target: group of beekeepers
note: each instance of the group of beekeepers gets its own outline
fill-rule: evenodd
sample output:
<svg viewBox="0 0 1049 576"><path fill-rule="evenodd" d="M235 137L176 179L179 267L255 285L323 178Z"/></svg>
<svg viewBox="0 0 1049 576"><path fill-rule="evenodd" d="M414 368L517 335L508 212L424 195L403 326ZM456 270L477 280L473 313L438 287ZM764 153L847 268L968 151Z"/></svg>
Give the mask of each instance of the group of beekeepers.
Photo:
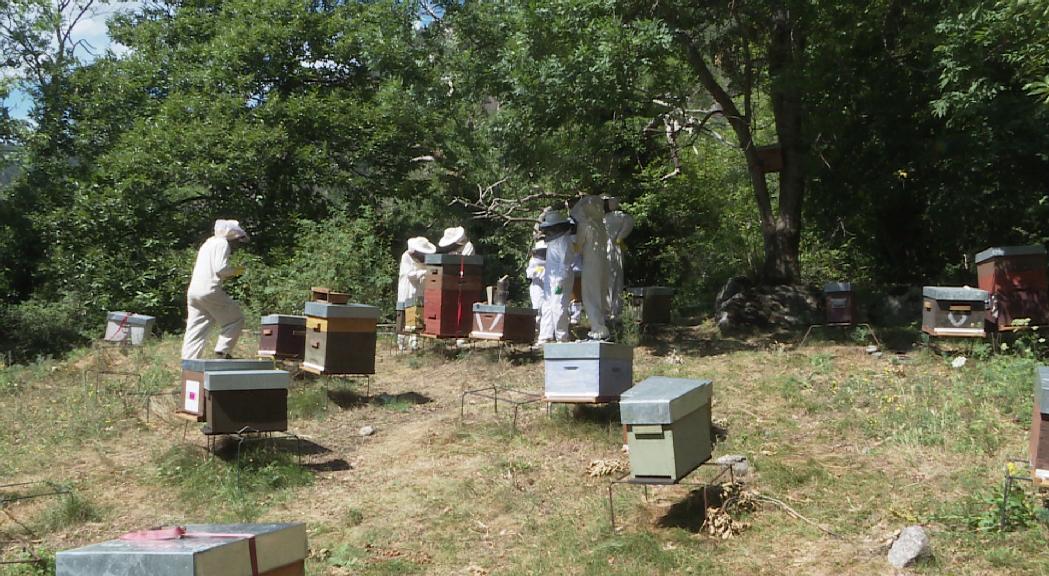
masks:
<svg viewBox="0 0 1049 576"><path fill-rule="evenodd" d="M590 325L588 336L589 340L606 340L610 338L608 323L618 318L622 311L623 273L623 242L633 229L634 219L621 210L617 198L608 196L583 195L574 202L567 217L560 210L548 209L541 215L537 228L537 237L525 272L530 282L530 295L533 308L540 311L537 343L541 344L554 341L565 342L571 339L570 326L573 322L573 293L576 271L580 271L582 311L586 313Z"/></svg>
<svg viewBox="0 0 1049 576"><path fill-rule="evenodd" d="M620 210L616 198L585 195L575 201L568 218L561 211L549 209L543 213L538 224L538 239L533 248L526 272L531 284L529 290L533 308L539 311L539 343L568 340L575 269L582 272L582 307L590 321L589 339L602 340L610 338L606 321L616 318L621 312L623 280L622 241L633 228L633 218ZM222 288L222 282L243 274L244 268L231 264L231 254L250 239L237 220L215 220L213 234L199 249L187 293L187 318L182 353L184 359L202 359L209 332L217 326L219 335L214 352L217 358L230 358L246 321L240 307ZM437 253L472 255L476 252L463 226L447 228L436 246L423 236L409 239L399 265L397 302L411 302L418 298L426 276L425 255ZM417 347L417 336L398 334L398 345L401 349Z"/></svg>

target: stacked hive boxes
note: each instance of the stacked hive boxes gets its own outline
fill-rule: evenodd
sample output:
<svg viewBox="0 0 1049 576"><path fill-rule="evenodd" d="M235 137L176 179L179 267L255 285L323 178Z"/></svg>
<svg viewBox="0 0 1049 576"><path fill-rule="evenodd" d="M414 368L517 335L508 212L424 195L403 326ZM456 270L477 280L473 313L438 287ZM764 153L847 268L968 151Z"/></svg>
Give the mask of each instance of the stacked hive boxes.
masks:
<svg viewBox="0 0 1049 576"><path fill-rule="evenodd" d="M268 357L284 359L296 359L300 360L304 358L306 323L306 316L284 315L275 314L262 317L258 355Z"/></svg>
<svg viewBox="0 0 1049 576"><path fill-rule="evenodd" d="M437 337L461 338L468 336L471 331L473 322L473 305L481 300L483 257L476 255L429 254L425 259L427 270L424 291L424 334Z"/></svg>
<svg viewBox="0 0 1049 576"><path fill-rule="evenodd" d="M651 377L622 394L620 405L621 419L627 433L631 471L633 478L676 482L710 458L712 449L711 422L712 381L659 377Z"/></svg>
<svg viewBox="0 0 1049 576"><path fill-rule="evenodd" d="M182 391L180 404L177 412L195 417L199 421L206 421L207 407L207 397L205 393L205 381L208 373L235 371L264 371L274 368L271 360L224 360L184 359L181 364L182 372L181 379Z"/></svg>
<svg viewBox="0 0 1049 576"><path fill-rule="evenodd" d="M530 343L535 340L536 322L536 310L529 308L514 308L504 305L476 303L473 306L473 329L470 336L477 339L499 340L520 343Z"/></svg>
<svg viewBox="0 0 1049 576"><path fill-rule="evenodd" d="M1034 470L1035 479L1042 483L1049 483L1049 367L1040 366L1036 369L1034 385L1034 401L1032 423L1030 434L1029 456L1031 465Z"/></svg>
<svg viewBox="0 0 1049 576"><path fill-rule="evenodd" d="M305 306L306 322L306 338L305 359L302 365L303 370L317 374L375 374L376 333L379 311L377 307L359 304L328 304L321 302L307 302Z"/></svg>
<svg viewBox="0 0 1049 576"><path fill-rule="evenodd" d="M826 323L830 325L848 325L856 322L856 310L854 293L850 282L831 282L825 284L823 289L826 318Z"/></svg>
<svg viewBox="0 0 1049 576"><path fill-rule="evenodd" d="M135 345L140 345L151 336L155 318L151 316L142 315L119 311L108 313L104 340L110 342Z"/></svg>
<svg viewBox="0 0 1049 576"><path fill-rule="evenodd" d="M925 286L923 290L923 307L922 330L930 335L952 337L985 337L984 321L986 317L989 295L986 291L964 287L943 287Z"/></svg>
<svg viewBox="0 0 1049 576"><path fill-rule="evenodd" d="M977 254L976 259L979 288L991 294L992 309L988 325L993 330L1010 330L1013 319L1028 318L1032 325L1043 325L1049 322L1049 278L1046 251L1042 246L992 247Z"/></svg>
<svg viewBox="0 0 1049 576"><path fill-rule="evenodd" d="M638 308L638 321L643 324L669 324L671 320L671 314L672 300L674 292L673 288L653 286L654 287L644 287L628 288L628 292L631 296L632 303Z"/></svg>
<svg viewBox="0 0 1049 576"><path fill-rule="evenodd" d="M307 545L305 524L250 524L216 525L187 525L184 530L166 529L130 534L118 539L61 552L56 555L56 576L304 576Z"/></svg>
<svg viewBox="0 0 1049 576"><path fill-rule="evenodd" d="M576 403L616 401L632 384L632 370L633 350L630 346L605 342L551 343L544 345L545 371L545 388L544 397L546 401Z"/></svg>
<svg viewBox="0 0 1049 576"><path fill-rule="evenodd" d="M205 434L235 434L245 432L271 432L287 430L287 399L290 376L288 372L280 370L241 370L237 371L206 372L204 381L205 405Z"/></svg>

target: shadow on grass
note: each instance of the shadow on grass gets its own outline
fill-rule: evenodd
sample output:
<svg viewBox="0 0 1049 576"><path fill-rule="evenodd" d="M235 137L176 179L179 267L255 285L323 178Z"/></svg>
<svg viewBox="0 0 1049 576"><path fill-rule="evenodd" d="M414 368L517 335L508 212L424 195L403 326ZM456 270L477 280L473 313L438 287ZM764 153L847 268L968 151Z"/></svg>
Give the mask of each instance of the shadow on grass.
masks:
<svg viewBox="0 0 1049 576"><path fill-rule="evenodd" d="M344 459L340 458L336 458L325 462L304 464L303 467L315 473L324 472L334 472L352 470L352 465Z"/></svg>
<svg viewBox="0 0 1049 576"><path fill-rule="evenodd" d="M332 452L329 448L306 439L283 436L251 435L241 444L237 438L229 436L223 436L217 439L214 448L214 456L228 463L237 461L238 444L240 444L241 458L246 455L264 452L271 454L283 453L292 456L314 456L328 454Z"/></svg>
<svg viewBox="0 0 1049 576"><path fill-rule="evenodd" d="M696 357L720 356L737 352L750 351L761 349L760 345L756 343L722 336L710 337L698 334L696 329L692 327L667 325L646 326L641 334L640 345L649 349L654 356L663 357L673 353Z"/></svg>
<svg viewBox="0 0 1049 576"><path fill-rule="evenodd" d="M724 503L723 491L720 485L704 485L695 488L682 500L672 505L667 511L665 515L656 522L657 526L665 528L678 528L686 530L692 533L699 533L702 529L706 516L706 509L719 507Z"/></svg>

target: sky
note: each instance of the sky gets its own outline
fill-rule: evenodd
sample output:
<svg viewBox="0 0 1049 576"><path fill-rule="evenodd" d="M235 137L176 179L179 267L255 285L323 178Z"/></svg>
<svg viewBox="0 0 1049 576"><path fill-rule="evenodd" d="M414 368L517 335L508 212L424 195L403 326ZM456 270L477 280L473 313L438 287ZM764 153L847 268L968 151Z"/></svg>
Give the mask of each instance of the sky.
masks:
<svg viewBox="0 0 1049 576"><path fill-rule="evenodd" d="M81 19L73 31L73 41L83 40L91 46L90 52L82 48L77 50L77 56L84 61L90 61L110 49L119 54L125 50L123 46L112 42L109 38L107 32L106 21L115 11L132 9L141 3L141 1L117 1L94 8ZM11 115L16 118L26 118L32 105L31 99L24 92L14 91L3 103L9 107Z"/></svg>

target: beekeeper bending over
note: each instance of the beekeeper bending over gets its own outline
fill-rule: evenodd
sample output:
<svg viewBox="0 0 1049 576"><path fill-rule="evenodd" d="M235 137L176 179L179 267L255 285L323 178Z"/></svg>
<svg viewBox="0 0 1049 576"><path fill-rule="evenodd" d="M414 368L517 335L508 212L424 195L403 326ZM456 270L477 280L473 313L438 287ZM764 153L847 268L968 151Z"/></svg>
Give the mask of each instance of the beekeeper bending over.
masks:
<svg viewBox="0 0 1049 576"><path fill-rule="evenodd" d="M624 287L623 262L623 241L632 231L634 224L634 218L628 214L620 210L618 199L614 197L605 197L605 212L604 221L608 236L609 290L608 298L609 316L613 320L619 317L622 311L622 295Z"/></svg>
<svg viewBox="0 0 1049 576"><path fill-rule="evenodd" d="M577 242L582 258L582 294L583 306L590 323L589 340L608 340L609 332L606 326L609 287L607 246L608 236L604 221L605 212L603 199L593 195L583 195L576 203L571 211L572 218L576 223Z"/></svg>
<svg viewBox="0 0 1049 576"><path fill-rule="evenodd" d="M407 249L401 256L398 275L398 284L397 301L401 303L408 303L420 297L423 283L426 277L427 271L424 261L425 255L436 253L436 247L423 236L410 238L407 242ZM417 335L413 333L409 335L403 334L397 334L397 341L399 350L403 351L408 347L413 350L417 349L418 345Z"/></svg>
<svg viewBox="0 0 1049 576"><path fill-rule="evenodd" d="M568 309L574 281L574 276L571 270L571 262L574 258L574 250L575 236L571 234L573 223L559 211L551 210L544 213L540 222L540 229L544 233L547 249L544 276L544 297L538 342L542 344L556 339L559 343L570 341L569 318Z"/></svg>
<svg viewBox="0 0 1049 576"><path fill-rule="evenodd" d="M467 256L475 254L475 250L473 244L469 240L463 227L455 227L445 229L444 234L438 243L440 252Z"/></svg>
<svg viewBox="0 0 1049 576"><path fill-rule="evenodd" d="M241 267L233 267L230 262L230 256L237 247L248 240L248 236L236 220L219 220L215 222L213 236L204 242L199 250L187 294L187 322L182 351L182 359L197 359L202 357L209 333L213 325L219 325L220 331L214 352L218 358L230 358L244 324L244 317L239 306L221 287L223 281L241 275L245 270Z"/></svg>

